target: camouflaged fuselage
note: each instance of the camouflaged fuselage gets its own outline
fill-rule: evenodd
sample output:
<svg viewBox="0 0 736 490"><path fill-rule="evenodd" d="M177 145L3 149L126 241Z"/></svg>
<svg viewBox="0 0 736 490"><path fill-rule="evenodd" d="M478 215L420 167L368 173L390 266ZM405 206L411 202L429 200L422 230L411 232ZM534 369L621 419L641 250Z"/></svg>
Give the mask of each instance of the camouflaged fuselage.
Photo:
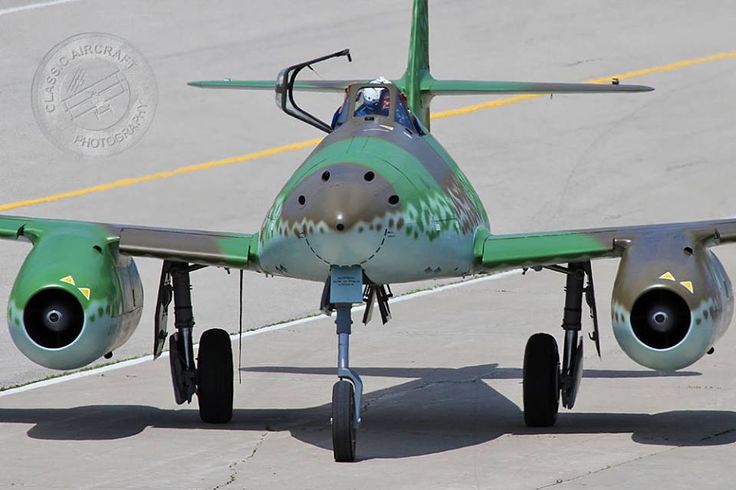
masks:
<svg viewBox="0 0 736 490"><path fill-rule="evenodd" d="M272 274L324 282L332 266L360 265L371 280L377 283L399 283L439 277L464 276L477 268L473 248L476 231L489 228L487 215L475 191L451 157L430 134L418 134L417 128L409 129L387 117L371 116L366 118L352 118L323 140L293 175L278 195L261 229L258 254L261 270Z"/></svg>

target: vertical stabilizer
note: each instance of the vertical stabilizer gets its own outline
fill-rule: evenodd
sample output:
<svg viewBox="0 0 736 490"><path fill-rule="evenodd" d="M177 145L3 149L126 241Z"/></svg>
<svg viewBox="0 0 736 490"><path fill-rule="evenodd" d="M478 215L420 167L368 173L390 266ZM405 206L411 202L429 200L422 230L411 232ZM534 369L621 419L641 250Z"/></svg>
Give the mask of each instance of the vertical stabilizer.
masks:
<svg viewBox="0 0 736 490"><path fill-rule="evenodd" d="M429 128L429 106L431 95L422 91L422 81L426 84L430 82L431 78L429 70L429 39L428 0L414 0L411 31L409 43L408 65L399 83L407 97L409 106L413 113L418 116L425 127Z"/></svg>

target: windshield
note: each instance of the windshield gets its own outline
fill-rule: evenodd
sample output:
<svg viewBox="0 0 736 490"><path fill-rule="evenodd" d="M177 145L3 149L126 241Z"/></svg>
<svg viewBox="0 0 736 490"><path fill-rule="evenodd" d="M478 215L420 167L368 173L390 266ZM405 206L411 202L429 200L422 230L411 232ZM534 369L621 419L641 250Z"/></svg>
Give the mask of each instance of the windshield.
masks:
<svg viewBox="0 0 736 490"><path fill-rule="evenodd" d="M364 87L357 92L356 107L354 113L355 118L369 115L374 115L389 116L391 106L390 93L387 88L377 87Z"/></svg>
<svg viewBox="0 0 736 490"><path fill-rule="evenodd" d="M392 103L391 90L384 86L362 86L357 90L349 92L354 94L355 102L352 117L361 118L372 116L390 117L392 113ZM420 134L425 134L413 114L406 108L405 97L400 91L395 98L396 107L393 116L395 122ZM332 124L333 130L346 122L350 113L350 95L346 95L344 102L333 115Z"/></svg>

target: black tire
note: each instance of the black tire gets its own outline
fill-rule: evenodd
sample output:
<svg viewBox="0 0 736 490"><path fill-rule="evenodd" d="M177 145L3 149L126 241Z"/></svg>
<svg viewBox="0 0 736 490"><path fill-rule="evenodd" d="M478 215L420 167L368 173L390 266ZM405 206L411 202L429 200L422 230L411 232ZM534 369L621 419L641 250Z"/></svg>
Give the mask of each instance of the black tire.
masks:
<svg viewBox="0 0 736 490"><path fill-rule="evenodd" d="M204 332L200 339L198 357L198 382L197 391L200 417L203 422L218 424L226 423L231 420L233 412L233 366L231 341L228 333L221 329L211 329Z"/></svg>
<svg viewBox="0 0 736 490"><path fill-rule="evenodd" d="M333 385L332 400L332 431L334 459L338 462L353 462L355 459L356 437L356 430L353 422L355 406L354 388L351 382L343 380L337 382Z"/></svg>
<svg viewBox="0 0 736 490"><path fill-rule="evenodd" d="M530 427L546 427L553 426L556 421L559 407L560 391L560 368L558 348L556 341L550 334L538 333L530 337L525 348L523 371L523 396L524 418L526 425Z"/></svg>

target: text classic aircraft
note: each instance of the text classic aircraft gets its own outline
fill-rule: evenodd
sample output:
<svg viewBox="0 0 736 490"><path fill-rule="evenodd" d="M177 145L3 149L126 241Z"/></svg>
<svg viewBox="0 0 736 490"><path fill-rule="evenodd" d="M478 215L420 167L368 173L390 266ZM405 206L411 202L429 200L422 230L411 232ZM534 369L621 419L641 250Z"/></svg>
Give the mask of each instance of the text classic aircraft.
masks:
<svg viewBox="0 0 736 490"><path fill-rule="evenodd" d="M233 368L230 336L222 329L204 331L195 361L190 273L205 266L234 268L324 283L321 310L336 314L338 349L337 381L332 392L332 427L335 460L354 461L356 434L360 421L362 382L348 364L352 305L367 302L364 323L377 303L383 322L389 319L390 284L490 272L513 268L548 268L566 274L562 361L554 337L540 332L529 339L524 356L523 382L524 418L529 426L549 426L555 423L560 397L564 406L572 409L582 373L581 311L584 297L596 319L590 260L603 257L621 257L612 300L612 326L618 343L633 360L652 369L671 370L686 367L708 352L730 324L734 303L730 281L710 247L736 240L736 220L728 220L509 235L492 235L486 211L467 178L429 131L431 98L451 94L643 92L651 89L645 86L585 84L436 80L429 73L427 0L415 0L407 69L399 80L300 82L296 77L303 68L327 59L349 55L348 50L288 67L273 81L210 81L190 83L199 87L237 89L275 89L279 105L285 112L329 133L279 192L258 233L222 233L5 216L0 216L0 238L29 240L33 246L17 277L8 304L8 323L14 343L32 361L52 369L76 369L112 352L129 338L141 318L143 299L141 281L132 257L141 256L164 260L157 301L154 356L160 355L165 342L168 306L173 299L176 332L169 337L171 371L177 403L190 402L196 392L203 422L228 423L233 413ZM296 91L345 92L345 101L330 125L298 107L293 95ZM596 320L592 339L598 342Z"/></svg>

